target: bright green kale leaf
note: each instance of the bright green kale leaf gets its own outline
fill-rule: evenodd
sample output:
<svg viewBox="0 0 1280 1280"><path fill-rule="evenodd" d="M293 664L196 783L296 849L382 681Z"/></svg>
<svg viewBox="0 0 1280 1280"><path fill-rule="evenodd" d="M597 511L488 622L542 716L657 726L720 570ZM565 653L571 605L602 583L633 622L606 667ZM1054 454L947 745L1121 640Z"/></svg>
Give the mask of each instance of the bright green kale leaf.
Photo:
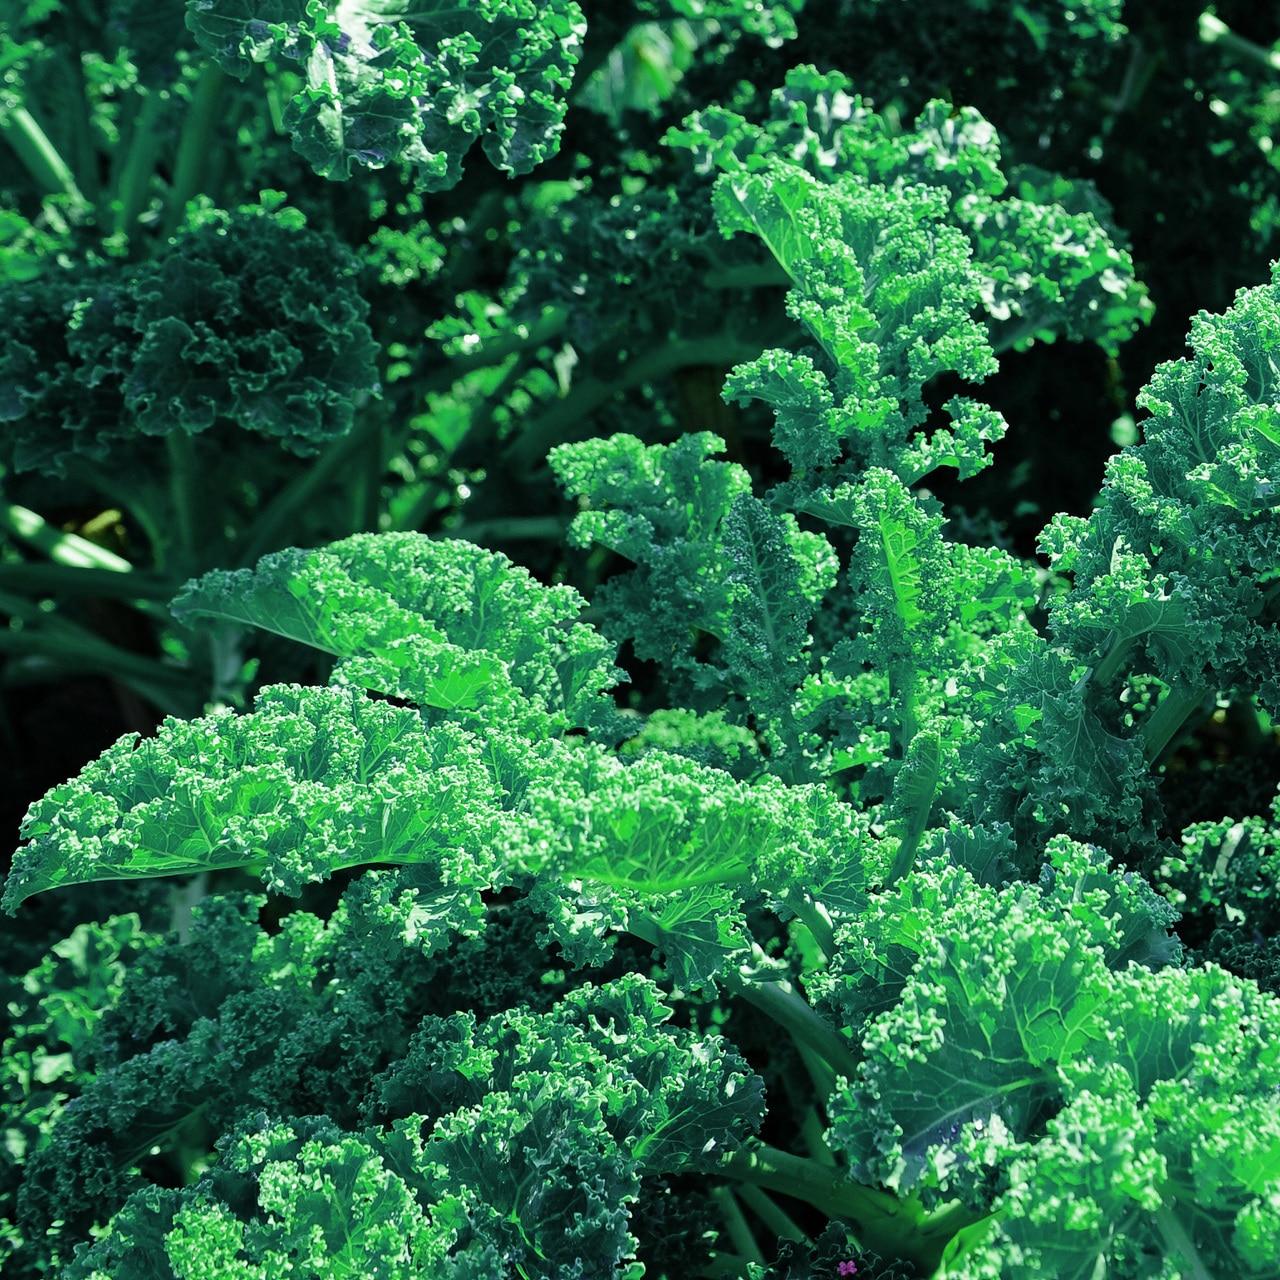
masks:
<svg viewBox="0 0 1280 1280"><path fill-rule="evenodd" d="M620 674L612 667L613 647L594 630L576 620L586 603L570 586L544 586L503 555L464 542L408 534L358 535L316 550L290 550L266 556L254 570L215 571L188 585L173 606L178 619L260 627L338 657L338 676L346 682L464 716L480 709L497 718L538 718L552 729L587 723L593 705Z"/></svg>
<svg viewBox="0 0 1280 1280"><path fill-rule="evenodd" d="M60 1077L61 1090L76 1095L75 1107L52 1110L24 1153L25 1177L17 1203L26 1245L19 1259L40 1274L39 1259L66 1259L77 1241L106 1218L159 1167L176 1167L200 1154L250 1107L295 1117L323 1110L341 1124L359 1125L372 1081L406 1054L422 1019L471 1008L482 1016L514 1006L545 1007L563 990L563 981L548 980L545 970L557 961L536 942L536 920L526 912L450 910L428 878L404 872L370 872L350 885L327 922L297 910L269 931L257 922L263 898L211 897L196 906L187 936L149 949L111 987L77 1071Z"/></svg>
<svg viewBox="0 0 1280 1280"><path fill-rule="evenodd" d="M1014 1146L1006 1190L997 1198L987 1227L939 1273L951 1280L976 1280L980 1277L1090 1276L1126 1263L1134 1276L1193 1275L1270 1276L1277 1270L1276 1204L1280 1189L1280 1131L1273 1102L1279 1005L1215 967L1187 972L1132 970L1113 977L1108 1020L1123 1047L1110 1062L1104 1053L1062 1071L1065 1106L1049 1121L1043 1138Z"/></svg>
<svg viewBox="0 0 1280 1280"><path fill-rule="evenodd" d="M438 191L459 182L463 157L478 140L493 165L507 174L525 174L558 150L569 90L586 26L580 9L572 0L487 0L461 7L415 6L395 0L332 4L277 0L263 6L242 0L189 0L187 21L198 43L226 72L243 79L255 63L266 63L280 79L290 63L298 64L303 81L285 104L284 121L297 149L320 175L343 180L359 170L403 164L419 187Z"/></svg>
<svg viewBox="0 0 1280 1280"><path fill-rule="evenodd" d="M260 1113L224 1139L216 1171L186 1193L149 1188L136 1194L113 1221L110 1233L79 1256L68 1274L86 1280L130 1280L147 1276L172 1280L237 1276L262 1280L287 1272L315 1280L337 1277L408 1280L427 1271L437 1274L456 1229L448 1205L436 1220L420 1206L411 1187L392 1169L380 1143L342 1130L324 1116L277 1123Z"/></svg>
<svg viewBox="0 0 1280 1280"><path fill-rule="evenodd" d="M194 721L167 720L153 739L123 738L76 779L55 789L29 812L24 828L27 841L5 884L5 905L11 910L32 894L63 884L169 875L238 867L253 868L271 887L290 893L345 866L379 863L430 864L460 889L484 884L488 826L498 818L499 794L476 738L450 725L427 727L417 712L371 699L353 690L279 686L263 690L254 714L240 716L225 711Z"/></svg>
<svg viewBox="0 0 1280 1280"><path fill-rule="evenodd" d="M1035 848L1051 835L1065 830L1080 839L1104 839L1113 851L1150 848L1154 840L1157 809L1149 763L1138 739L1120 734L1096 708L1069 657L1034 634L1024 633L992 644L974 687L973 712L981 727L974 740L963 749L956 804L982 823L1010 823L1021 848Z"/></svg>
<svg viewBox="0 0 1280 1280"><path fill-rule="evenodd" d="M793 68L770 98L768 119L758 124L718 107L695 113L668 141L692 149L700 164L727 170L764 168L770 155L785 155L823 181L836 181L849 173L904 193L913 183L942 189L950 204L951 218L970 240L981 301L998 348L1058 336L1095 342L1112 353L1153 310L1115 229L1097 215L1106 209L1088 183L1072 183L1030 170L1003 171L999 137L991 124L972 108L956 109L943 100L930 101L910 127L875 112L838 70L822 74L809 65Z"/></svg>
<svg viewBox="0 0 1280 1280"><path fill-rule="evenodd" d="M868 463L888 466L914 481L922 442L913 439L930 417L922 395L924 384L937 373L950 372L974 382L992 373L996 365L983 328L970 317L978 305L979 286L966 236L950 222L946 192L916 184L894 190L849 173L824 184L793 163L772 160L759 166L734 166L717 180L714 197L718 221L725 236L746 232L761 239L792 283L787 310L815 342L813 353L772 352L734 371L726 385L726 396L741 401L757 399L772 407L778 420L773 441L794 468L793 488L807 491L846 454L853 474ZM957 442L968 434L962 426L946 438ZM980 454L964 466L978 469ZM952 404L967 415L967 401Z"/></svg>
<svg viewBox="0 0 1280 1280"><path fill-rule="evenodd" d="M816 788L789 789L768 778L752 784L675 755L652 751L629 764L600 746L577 738L533 740L487 724L483 736L346 688L308 689L277 685L264 690L250 715L222 712L191 722L168 720L151 740L126 739L31 810L6 888L6 906L61 884L244 868L286 894L350 866L390 864L416 868L428 913L454 922L474 911L480 891L521 880L532 884L531 907L546 914L551 936L581 963L603 959L611 932L628 930L660 945L690 985L705 984L746 957L746 904L769 900L786 914L821 909L831 915L857 910L867 879L868 825L833 795Z"/></svg>
<svg viewBox="0 0 1280 1280"><path fill-rule="evenodd" d="M1137 1250L1212 1274L1256 1257L1258 1275L1272 1263L1261 1235L1280 1184L1280 1147L1273 1106L1278 1004L1219 969L1146 968L1133 959L1159 966L1174 955L1166 932L1172 918L1143 884L1109 869L1099 852L1059 839L1047 850L1051 869L1042 890L1016 884L1000 891L978 885L960 869L935 863L877 899L856 927L841 931L835 964L811 984L850 1027L861 1062L833 1096L830 1140L849 1154L856 1176L942 1198L961 1197L983 1220L954 1238L939 1275L975 1277L1096 1274Z"/></svg>
<svg viewBox="0 0 1280 1280"><path fill-rule="evenodd" d="M1202 312L1191 325L1191 357L1161 365L1139 400L1151 415L1142 425L1144 441L1112 458L1096 512L1087 521L1062 516L1046 531L1042 543L1057 567L1071 576L1074 589L1053 602L1051 624L1055 637L1092 668L1092 680L1106 689L1120 673L1154 674L1180 693L1184 720L1202 690L1240 688L1256 692L1268 707L1280 707L1274 586L1280 571L1280 521L1274 476L1280 453L1280 393L1274 372L1280 345L1280 269L1266 285L1238 292L1233 307L1217 317ZM1181 721L1156 711L1142 730L1149 749L1158 753Z"/></svg>
<svg viewBox="0 0 1280 1280"><path fill-rule="evenodd" d="M898 945L924 945L893 1006L872 1020L860 1034L863 1058L855 1078L833 1100L833 1142L848 1153L856 1177L906 1191L922 1185L948 1197L980 1190L992 1155L981 1150L983 1143L999 1144L1000 1131L1015 1137L1029 1133L1056 1096L1055 1066L1073 1059L1102 1035L1097 1022L1106 994L1104 966L1084 935L1030 893L1014 889L998 895L977 888L965 877L958 883L938 885L923 931L913 940L898 924L895 932Z"/></svg>
<svg viewBox="0 0 1280 1280"><path fill-rule="evenodd" d="M102 924L83 924L52 948L36 968L11 982L4 995L9 1027L0 1050L0 1198L5 1204L4 1219L12 1215L25 1164L48 1140L67 1104L92 1077L92 1045L101 1025L125 984L127 970L160 941L142 929L136 915L111 917ZM11 1224L9 1236L0 1219L0 1263L4 1260L7 1245L20 1248L23 1233Z"/></svg>
<svg viewBox="0 0 1280 1280"><path fill-rule="evenodd" d="M1280 832L1280 797L1274 798L1268 815L1194 823L1182 832L1180 849L1169 851L1154 875L1155 883L1206 941L1197 950L1201 958L1212 960L1242 976L1254 979L1264 990L1280 991Z"/></svg>

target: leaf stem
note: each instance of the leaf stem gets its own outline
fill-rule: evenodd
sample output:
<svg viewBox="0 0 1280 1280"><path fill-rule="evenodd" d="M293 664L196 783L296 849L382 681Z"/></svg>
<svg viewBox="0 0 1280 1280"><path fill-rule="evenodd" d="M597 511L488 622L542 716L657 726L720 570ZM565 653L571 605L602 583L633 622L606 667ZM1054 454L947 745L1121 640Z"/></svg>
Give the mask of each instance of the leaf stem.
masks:
<svg viewBox="0 0 1280 1280"><path fill-rule="evenodd" d="M1199 35L1202 42L1209 44L1218 44L1232 53L1258 64L1272 72L1280 72L1280 49L1269 49L1234 32L1212 12L1206 11L1199 16Z"/></svg>
<svg viewBox="0 0 1280 1280"><path fill-rule="evenodd" d="M882 1190L853 1182L837 1171L776 1148L761 1144L738 1150L727 1157L720 1169L730 1178L801 1200L834 1217L852 1221L861 1246L913 1261L927 1273L931 1272L948 1240L964 1226L976 1220L976 1214L955 1201L928 1212L915 1198L897 1197Z"/></svg>
<svg viewBox="0 0 1280 1280"><path fill-rule="evenodd" d="M725 976L724 983L729 990L757 1008L789 1032L798 1044L811 1050L838 1075L853 1078L858 1065L849 1041L815 1011L794 988L790 982L761 978L748 971L740 970Z"/></svg>
<svg viewBox="0 0 1280 1280"><path fill-rule="evenodd" d="M741 1200L778 1238L808 1243L808 1238L791 1217L761 1188L749 1183L745 1183L738 1189L738 1195Z"/></svg>
<svg viewBox="0 0 1280 1280"><path fill-rule="evenodd" d="M160 115L166 101L166 95L154 91L147 93L135 118L132 133L118 184L114 223L115 232L130 235L145 205L149 186L163 144L163 133L158 127Z"/></svg>
<svg viewBox="0 0 1280 1280"><path fill-rule="evenodd" d="M170 492L174 513L180 557L181 575L196 571L198 554L197 501L197 480L194 445L191 435L180 427L176 427L164 437L170 465Z"/></svg>
<svg viewBox="0 0 1280 1280"><path fill-rule="evenodd" d="M1170 687L1162 700L1141 725L1139 732L1147 759L1153 763L1157 762L1181 729L1202 704L1208 692L1203 688L1181 684Z"/></svg>
<svg viewBox="0 0 1280 1280"><path fill-rule="evenodd" d="M83 212L89 208L89 203L77 185L70 167L39 124L26 108L19 106L0 114L0 129L13 151L29 174L47 196L66 196L77 213Z"/></svg>
<svg viewBox="0 0 1280 1280"><path fill-rule="evenodd" d="M163 576L136 572L124 573L114 570L57 563L0 562L0 586L21 592L56 595L60 597L77 595L119 599L141 602L168 602L177 591L177 583Z"/></svg>
<svg viewBox="0 0 1280 1280"><path fill-rule="evenodd" d="M361 451L370 432L381 430L378 415L368 414L352 430L330 442L314 461L309 461L302 471L262 506L257 517L242 536L232 553L232 565L239 566L254 563L262 554L274 548L282 530L288 527L296 513L306 506L327 484L345 468L350 459Z"/></svg>
<svg viewBox="0 0 1280 1280"><path fill-rule="evenodd" d="M214 134L219 123L218 108L228 78L215 62L207 62L201 71L192 94L187 114L180 137L164 227L165 238L171 235L182 225L188 203L197 192L209 164Z"/></svg>
<svg viewBox="0 0 1280 1280"><path fill-rule="evenodd" d="M828 958L835 954L834 926L829 914L823 904L812 899L807 894L793 892L784 896L783 902L807 928L817 945Z"/></svg>
<svg viewBox="0 0 1280 1280"><path fill-rule="evenodd" d="M749 1261L764 1265L765 1259L732 1190L724 1186L712 1187L711 1193L724 1219L728 1238L738 1252Z"/></svg>
<svg viewBox="0 0 1280 1280"><path fill-rule="evenodd" d="M79 535L58 529L36 512L0 498L0 529L37 549L56 563L77 568L93 568L119 573L129 573L134 568L129 561Z"/></svg>
<svg viewBox="0 0 1280 1280"><path fill-rule="evenodd" d="M1171 1252L1185 1266L1187 1280L1214 1280L1213 1276L1202 1259L1195 1245L1183 1225L1167 1205L1163 1204L1152 1215L1160 1235Z"/></svg>

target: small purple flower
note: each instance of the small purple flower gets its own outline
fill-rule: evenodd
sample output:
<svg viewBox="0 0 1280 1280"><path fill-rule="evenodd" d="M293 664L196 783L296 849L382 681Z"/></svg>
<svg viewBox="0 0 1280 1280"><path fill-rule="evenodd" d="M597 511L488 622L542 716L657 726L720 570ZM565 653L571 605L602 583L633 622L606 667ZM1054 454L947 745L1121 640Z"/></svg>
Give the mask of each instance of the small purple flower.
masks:
<svg viewBox="0 0 1280 1280"><path fill-rule="evenodd" d="M837 1275L841 1277L852 1276L856 1274L858 1269L856 1262L850 1260L839 1262L837 1270Z"/></svg>

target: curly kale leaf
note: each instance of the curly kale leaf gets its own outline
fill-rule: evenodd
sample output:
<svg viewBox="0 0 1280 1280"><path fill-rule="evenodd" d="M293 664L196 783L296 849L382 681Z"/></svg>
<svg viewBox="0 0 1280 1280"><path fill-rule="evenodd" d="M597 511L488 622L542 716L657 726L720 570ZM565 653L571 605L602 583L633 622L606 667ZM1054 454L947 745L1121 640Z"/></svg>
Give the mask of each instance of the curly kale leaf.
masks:
<svg viewBox="0 0 1280 1280"><path fill-rule="evenodd" d="M1273 799L1270 815L1196 823L1182 832L1180 848L1167 854L1154 877L1159 889L1184 915L1197 934L1196 953L1260 984L1265 990L1280 991L1280 799Z"/></svg>
<svg viewBox="0 0 1280 1280"><path fill-rule="evenodd" d="M208 211L179 233L157 260L107 273L62 270L0 289L0 304L18 323L19 337L0 353L0 420L7 426L7 455L15 468L61 475L73 463L100 460L177 430L193 435L231 426L276 441L293 453L308 455L351 428L358 405L378 392L377 351L368 326L368 305L356 289L357 262L331 235L307 227L303 216L271 198L233 213Z"/></svg>
<svg viewBox="0 0 1280 1280"><path fill-rule="evenodd" d="M1112 353L1153 310L1144 288L1135 280L1132 259L1114 229L1098 218L1104 207L1087 183L1072 183L1025 168L1005 177L997 131L978 111L934 99L908 127L874 111L840 72L819 73L813 66L798 66L770 98L768 117L758 125L719 107L696 113L668 140L693 150L701 166L762 168L770 154L785 154L823 182L851 174L902 192L914 183L943 190L954 222L970 240L982 308L991 323L993 340L1002 348L1059 335L1095 342Z"/></svg>
<svg viewBox="0 0 1280 1280"><path fill-rule="evenodd" d="M1110 870L1097 852L1060 840L1048 850L1053 872L1043 887L980 887L965 871L935 863L878 897L857 927L845 929L831 970L812 979L823 999L849 1025L861 1061L832 1097L830 1141L849 1156L856 1177L924 1195L928 1203L959 1200L973 1212L973 1223L954 1237L937 1274L952 1277L1091 1275L1146 1258L1137 1275L1156 1277L1170 1261L1193 1272L1267 1275L1274 1262L1268 1229L1280 1183L1280 1144L1273 1103L1279 1004L1220 970L1158 967L1175 953L1143 941L1138 953L1157 967L1132 964L1135 941L1164 934L1170 920L1134 880Z"/></svg>
<svg viewBox="0 0 1280 1280"><path fill-rule="evenodd" d="M576 739L533 742L489 726L483 739L451 724L428 725L418 713L348 689L266 688L252 714L217 713L198 721L167 721L156 736L139 744L127 738L32 810L5 892L10 908L37 892L64 884L245 867L278 891L292 893L345 867L396 863L413 869L429 915L456 922L474 914L481 891L520 881L532 882L531 908L545 914L550 935L579 963L598 963L608 952L607 934L625 929L661 946L687 985L705 984L746 955L745 908L764 899L789 914L814 897L835 914L857 910L865 889L872 842L867 821L822 787L788 788L770 778L751 784L677 756L651 751L629 765L599 746Z"/></svg>
<svg viewBox="0 0 1280 1280"><path fill-rule="evenodd" d="M1191 325L1191 357L1161 365L1138 400L1151 414L1142 424L1144 440L1112 458L1097 509L1088 520L1060 516L1046 531L1041 543L1059 569L1071 576L1073 589L1053 602L1051 624L1055 638L1092 667L1092 680L1106 689L1122 672L1156 675L1167 684L1193 690L1242 688L1256 692L1267 707L1280 708L1280 652L1273 599L1280 566L1280 518L1274 475L1280 452L1280 391L1274 374L1280 345L1280 272L1267 284L1238 292L1233 306L1221 315L1200 314ZM1158 751L1165 733L1154 714L1148 744Z"/></svg>
<svg viewBox="0 0 1280 1280"><path fill-rule="evenodd" d="M424 1019L404 1058L375 1082L368 1112L380 1120L404 1098L415 1108L389 1126L346 1131L326 1116L273 1122L266 1113L252 1114L222 1142L219 1161L192 1187L179 1194L143 1188L130 1199L101 1240L77 1258L76 1275L268 1275L267 1266L289 1264L302 1275L416 1275L429 1264L432 1274L470 1276L480 1264L539 1277L610 1275L635 1252L627 1217L642 1174L711 1165L758 1126L762 1110L761 1082L717 1039L666 1026L671 1014L651 982L633 977L606 986L582 988L542 1015L520 1009L478 1025L470 1015Z"/></svg>
<svg viewBox="0 0 1280 1280"><path fill-rule="evenodd" d="M187 585L173 606L179 620L258 626L338 657L341 680L464 716L482 709L489 716L534 718L550 729L586 723L599 696L621 675L612 667L613 646L577 618L586 604L570 586L545 586L503 555L463 542L408 534L358 535L316 550L288 550L265 557L254 570L215 571Z"/></svg>
<svg viewBox="0 0 1280 1280"><path fill-rule="evenodd" d="M485 0L464 6L411 5L399 0L335 3L274 0L265 5L238 0L189 0L187 22L199 45L228 73L244 79L254 63L267 63L278 74L294 63L303 81L285 104L284 121L297 149L319 175L346 180L359 170L403 164L419 187L434 192L457 184L465 155L478 140L493 166L508 174L523 174L556 153L586 24L574 0Z"/></svg>
<svg viewBox="0 0 1280 1280"><path fill-rule="evenodd" d="M1061 1070L1064 1104L1036 1142L1012 1143L1006 1189L996 1199L985 1230L940 1273L950 1280L975 1280L979 1277L1086 1276L1123 1264L1140 1277L1179 1274L1273 1275L1278 1264L1276 1204L1280 1185L1280 1130L1274 1108L1276 1003L1217 968L1187 972L1131 970L1114 978L1110 1025L1128 1048L1110 1063L1105 1052Z"/></svg>
<svg viewBox="0 0 1280 1280"><path fill-rule="evenodd" d="M379 1143L342 1130L324 1116L277 1123L260 1113L224 1139L217 1169L185 1193L150 1187L135 1194L115 1218L106 1236L80 1253L66 1274L82 1280L131 1279L177 1280L235 1275L260 1280L288 1271L305 1277L368 1276L384 1280L409 1280L442 1262L453 1233L447 1210L438 1223L419 1205L413 1190L391 1166Z"/></svg>
<svg viewBox="0 0 1280 1280"><path fill-rule="evenodd" d="M137 915L114 916L100 924L82 924L56 945L32 971L10 982L3 996L10 1026L0 1047L0 1199L6 1203L5 1218L10 1214L28 1162L48 1142L68 1104L92 1078L93 1045L112 1004L120 997L128 970L160 942L142 929ZM22 1232L15 1225L10 1240L0 1228L0 1261L9 1247L21 1249Z"/></svg>
<svg viewBox="0 0 1280 1280"><path fill-rule="evenodd" d="M488 881L482 866L488 824L496 819L498 791L476 738L452 726L427 727L415 711L372 700L357 691L280 686L264 690L253 715L222 712L194 721L167 720L153 739L124 738L75 779L55 789L29 812L24 828L28 841L5 883L5 904L11 910L31 894L68 883L187 874L223 868L251 867L276 890L293 892L344 867L374 863L429 863L457 880L456 891Z"/></svg>
<svg viewBox="0 0 1280 1280"><path fill-rule="evenodd" d="M914 184L895 190L848 173L824 184L793 163L771 160L757 166L734 166L717 180L714 199L718 220L725 236L746 232L762 240L791 282L787 311L813 339L813 353L772 351L732 372L725 394L738 401L761 400L776 412L775 444L793 466L795 489L807 490L845 455L858 467L880 462L915 480L905 453L930 416L922 395L925 382L943 371L977 382L996 369L984 329L972 319L980 290L967 239L950 219L946 192Z"/></svg>
<svg viewBox="0 0 1280 1280"><path fill-rule="evenodd" d="M610 633L632 642L638 657L661 662L683 678L692 694L726 686L748 700L761 720L770 722L776 750L795 749L789 702L806 671L807 624L835 578L835 555L824 537L800 530L791 515L779 514L749 495L750 479L740 466L710 459L724 444L710 433L698 433L668 445L647 446L625 434L555 448L549 461L565 490L585 505L572 524L570 538L581 546L599 542L633 563L636 568L616 576L596 595ZM719 642L715 653L705 658L698 653L702 636Z"/></svg>

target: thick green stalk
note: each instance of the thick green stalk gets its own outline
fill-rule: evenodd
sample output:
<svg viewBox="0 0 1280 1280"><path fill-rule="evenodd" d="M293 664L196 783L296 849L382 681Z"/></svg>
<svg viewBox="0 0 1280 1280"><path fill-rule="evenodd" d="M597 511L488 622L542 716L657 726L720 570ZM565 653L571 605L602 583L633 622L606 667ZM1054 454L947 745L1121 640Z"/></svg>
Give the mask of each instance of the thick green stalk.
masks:
<svg viewBox="0 0 1280 1280"><path fill-rule="evenodd" d="M215 63L209 62L204 66L194 89L180 138L166 215L164 233L166 237L173 234L182 224L187 204L200 191L203 178L209 166L216 133L223 124L218 115L227 77Z"/></svg>
<svg viewBox="0 0 1280 1280"><path fill-rule="evenodd" d="M1183 1224L1167 1205L1162 1205L1153 1215L1159 1233L1172 1255L1179 1260L1181 1272L1187 1280L1216 1280L1208 1269Z"/></svg>
<svg viewBox="0 0 1280 1280"><path fill-rule="evenodd" d="M712 1187L711 1194L722 1214L729 1240L740 1254L749 1261L764 1265L765 1259L732 1190L723 1186Z"/></svg>
<svg viewBox="0 0 1280 1280"><path fill-rule="evenodd" d="M834 1074L852 1077L858 1067L849 1041L819 1015L785 979L773 980L744 966L737 970L717 975L717 980L729 991L756 1007L789 1032L799 1045L815 1054ZM631 913L626 926L628 932L657 948L662 947L662 930L649 918L639 913Z"/></svg>
<svg viewBox="0 0 1280 1280"><path fill-rule="evenodd" d="M121 649L83 629L63 630L73 625L63 622L56 628L34 621L31 626L21 629L0 630L0 653L28 656L56 664L58 670L103 673L119 679L162 710L190 714L196 709L183 694L186 690L188 677L181 671L148 657ZM0 601L0 612L11 612L6 604Z"/></svg>
<svg viewBox="0 0 1280 1280"><path fill-rule="evenodd" d="M763 1190L753 1184L745 1183L738 1189L738 1195L741 1200L778 1238L807 1243L809 1239L791 1217Z"/></svg>
<svg viewBox="0 0 1280 1280"><path fill-rule="evenodd" d="M358 467L352 486L352 532L362 532L378 529L380 504L387 452L386 434L380 418L376 429L370 430L357 458Z"/></svg>
<svg viewBox="0 0 1280 1280"><path fill-rule="evenodd" d="M135 116L132 133L117 187L114 217L114 229L119 234L130 235L146 203L149 185L154 173L163 143L163 134L158 125L167 95L152 90L143 98L141 107Z"/></svg>
<svg viewBox="0 0 1280 1280"><path fill-rule="evenodd" d="M127 573L99 568L53 563L0 563L0 587L36 595L75 596L90 596L102 598L117 598L133 602L166 602L172 599L178 584L163 576L135 572Z"/></svg>
<svg viewBox="0 0 1280 1280"><path fill-rule="evenodd" d="M0 499L0 529L29 544L57 563L78 568L93 568L119 573L129 573L134 568L129 561L78 535L61 530L30 509Z"/></svg>
<svg viewBox="0 0 1280 1280"><path fill-rule="evenodd" d="M64 114L69 114L74 149L71 158L78 187L92 201L99 199L101 185L97 171L98 159L93 137L90 105L86 88L83 60L79 37L81 24L72 19L63 23L62 47L57 54L69 92L68 97L73 104L68 113L64 105Z"/></svg>
<svg viewBox="0 0 1280 1280"><path fill-rule="evenodd" d="M31 177L47 196L67 196L76 212L82 212L90 206L79 188L70 167L39 124L25 107L17 107L0 114L0 132Z"/></svg>
<svg viewBox="0 0 1280 1280"><path fill-rule="evenodd" d="M739 971L724 978L726 988L764 1013L789 1032L798 1044L812 1051L837 1075L852 1078L858 1065L850 1042L815 1011L789 982L770 980Z"/></svg>
<svg viewBox="0 0 1280 1280"><path fill-rule="evenodd" d="M368 407L349 432L332 440L315 459L306 461L297 475L262 506L258 514L231 551L232 566L252 564L264 553L276 548L284 532L292 525L294 518L310 504L325 487L347 468L353 459L366 450L371 436L378 436L382 428L382 415Z"/></svg>
<svg viewBox="0 0 1280 1280"><path fill-rule="evenodd" d="M822 1057L802 1041L796 1041L796 1048L802 1062L808 1073L817 1097L824 1100L830 1099L838 1088L839 1080L835 1070L826 1059Z"/></svg>
<svg viewBox="0 0 1280 1280"><path fill-rule="evenodd" d="M837 1163L825 1140L824 1128L815 1107L811 1105L805 1108L802 1117L800 1129L801 1136L812 1158L824 1167L835 1168Z"/></svg>
<svg viewBox="0 0 1280 1280"><path fill-rule="evenodd" d="M1089 674L1089 679L1099 686L1105 686L1118 674L1133 648L1133 638L1126 638L1125 640L1112 643L1105 655L1096 665Z"/></svg>
<svg viewBox="0 0 1280 1280"><path fill-rule="evenodd" d="M828 958L835 954L834 924L823 903L817 902L805 895L793 892L784 897L785 904L807 928L817 945Z"/></svg>
<svg viewBox="0 0 1280 1280"><path fill-rule="evenodd" d="M1199 35L1202 42L1219 45L1234 54L1261 66L1272 73L1280 73L1280 49L1268 48L1237 34L1213 13L1206 11L1199 17Z"/></svg>
<svg viewBox="0 0 1280 1280"><path fill-rule="evenodd" d="M1175 685L1169 689L1160 703L1142 724L1139 733L1148 760L1155 764L1187 721L1202 705L1207 695L1206 689L1182 685Z"/></svg>
<svg viewBox="0 0 1280 1280"><path fill-rule="evenodd" d="M195 571L199 563L198 499L199 485L195 460L194 442L190 434L180 428L175 428L166 435L165 440L170 466L170 492L180 553L180 575Z"/></svg>
<svg viewBox="0 0 1280 1280"><path fill-rule="evenodd" d="M905 753L916 733L918 726L916 711L917 683L916 667L912 661L892 664L889 671L890 696L898 703L898 743L900 751Z"/></svg>
<svg viewBox="0 0 1280 1280"><path fill-rule="evenodd" d="M976 1220L976 1214L955 1202L927 1212L916 1199L896 1197L879 1189L852 1182L839 1173L812 1160L761 1144L732 1153L721 1167L727 1177L807 1202L832 1217L851 1221L860 1245L888 1255L907 1258L929 1273L934 1269L948 1240L963 1227Z"/></svg>

